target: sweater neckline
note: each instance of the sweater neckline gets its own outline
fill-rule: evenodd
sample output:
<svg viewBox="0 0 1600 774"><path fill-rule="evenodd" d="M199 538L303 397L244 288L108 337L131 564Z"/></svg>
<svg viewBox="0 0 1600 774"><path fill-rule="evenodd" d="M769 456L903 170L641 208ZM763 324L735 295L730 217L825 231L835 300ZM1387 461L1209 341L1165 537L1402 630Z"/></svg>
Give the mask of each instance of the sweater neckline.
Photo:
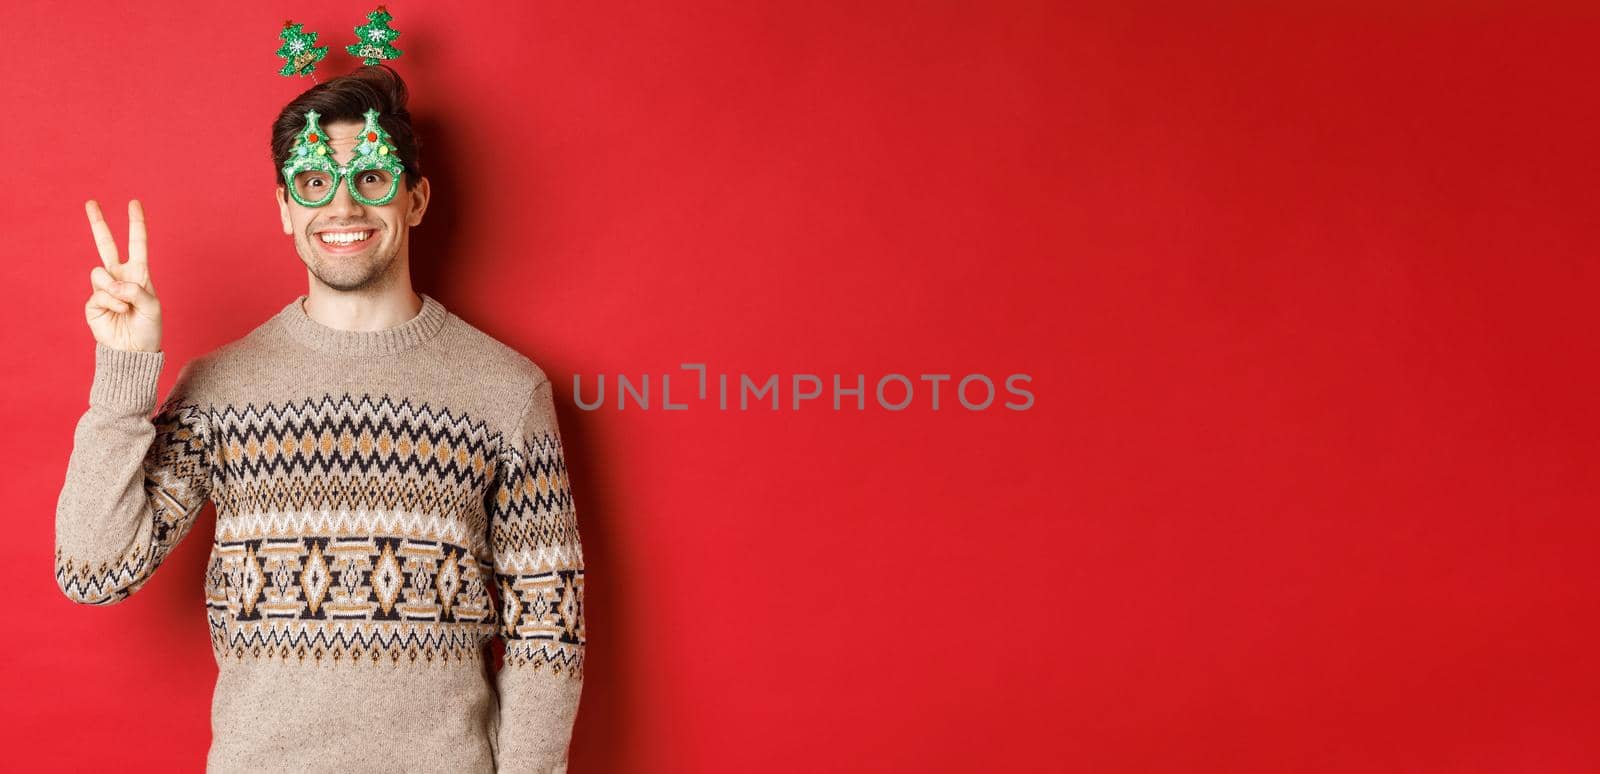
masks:
<svg viewBox="0 0 1600 774"><path fill-rule="evenodd" d="M309 295L303 293L287 304L276 316L295 339L319 351L341 356L381 355L394 354L417 347L435 336L441 329L447 318L447 311L439 301L425 293L418 292L424 303L419 312L409 320L385 329L366 331L335 328L317 321L309 316L303 305Z"/></svg>

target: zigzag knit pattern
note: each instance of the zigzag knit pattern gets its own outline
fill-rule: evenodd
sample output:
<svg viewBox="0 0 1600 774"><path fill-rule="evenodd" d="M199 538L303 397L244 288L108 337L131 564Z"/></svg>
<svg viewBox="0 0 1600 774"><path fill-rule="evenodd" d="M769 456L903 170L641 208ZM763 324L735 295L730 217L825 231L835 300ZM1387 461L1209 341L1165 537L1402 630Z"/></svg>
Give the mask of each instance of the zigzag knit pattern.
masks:
<svg viewBox="0 0 1600 774"><path fill-rule="evenodd" d="M152 510L150 541L135 541L116 561L91 564L67 555L58 544L55 556L55 572L58 584L68 597L82 604L106 605L121 601L147 583L155 569L190 530L209 490L208 445L202 413L199 406L170 400L151 420L156 428L156 440L143 462L146 489Z"/></svg>
<svg viewBox="0 0 1600 774"><path fill-rule="evenodd" d="M152 540L136 543L116 561L90 565L58 553L56 571L62 590L81 603L114 603L137 590L190 528L207 495L217 504L217 528L205 585L213 646L220 658L391 662L472 658L496 633L506 639L506 663L577 677L582 673L584 633L582 553L561 444L550 432L510 439L462 413L364 393L209 410L190 403L168 404L153 419L158 435L145 462L147 497L156 510Z"/></svg>

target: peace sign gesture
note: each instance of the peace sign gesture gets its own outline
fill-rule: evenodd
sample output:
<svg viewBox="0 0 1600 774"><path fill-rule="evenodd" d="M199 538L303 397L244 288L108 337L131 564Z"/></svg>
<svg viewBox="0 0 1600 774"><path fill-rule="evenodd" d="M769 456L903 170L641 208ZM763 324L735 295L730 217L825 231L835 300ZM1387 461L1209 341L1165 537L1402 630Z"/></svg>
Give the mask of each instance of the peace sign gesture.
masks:
<svg viewBox="0 0 1600 774"><path fill-rule="evenodd" d="M141 203L137 199L129 201L128 261L120 261L115 240L97 202L90 199L86 204L87 214L102 263L91 271L90 278L94 290L85 307L87 321L96 341L117 350L154 352L161 351L161 309L149 274L145 220Z"/></svg>

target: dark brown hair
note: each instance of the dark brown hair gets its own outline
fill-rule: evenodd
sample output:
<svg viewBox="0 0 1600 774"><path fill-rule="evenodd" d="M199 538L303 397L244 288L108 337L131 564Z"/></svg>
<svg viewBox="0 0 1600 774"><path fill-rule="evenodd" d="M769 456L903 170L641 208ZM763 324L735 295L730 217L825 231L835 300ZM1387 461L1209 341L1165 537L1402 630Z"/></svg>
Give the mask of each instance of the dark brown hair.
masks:
<svg viewBox="0 0 1600 774"><path fill-rule="evenodd" d="M323 125L343 121L365 122L364 112L369 109L380 111L379 122L391 138L405 169L404 182L409 189L421 175L418 152L420 143L414 132L407 107L408 91L401 77L388 65L381 64L362 67L314 86L302 93L284 107L273 123L271 145L274 167L274 179L280 185L284 184L281 169L288 159L298 135L305 126L307 111L314 110L320 114L319 123Z"/></svg>

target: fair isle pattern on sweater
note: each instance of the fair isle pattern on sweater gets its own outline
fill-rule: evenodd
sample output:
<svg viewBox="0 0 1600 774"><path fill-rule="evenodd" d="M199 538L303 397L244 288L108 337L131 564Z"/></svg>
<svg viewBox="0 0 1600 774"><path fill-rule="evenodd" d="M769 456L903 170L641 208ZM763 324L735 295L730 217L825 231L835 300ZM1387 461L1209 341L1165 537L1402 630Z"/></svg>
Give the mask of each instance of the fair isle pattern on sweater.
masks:
<svg viewBox="0 0 1600 774"><path fill-rule="evenodd" d="M110 562L89 563L70 554L58 535L55 556L55 579L65 595L77 603L100 605L113 604L127 598L151 579L153 571L188 533L205 501L206 481L209 476L207 444L198 406L178 403L175 395L152 420L155 438L143 460L144 486L153 515L150 540L133 542L121 556Z"/></svg>
<svg viewBox="0 0 1600 774"><path fill-rule="evenodd" d="M212 649L224 674L217 691L238 670L269 663L336 670L464 665L462 682L480 678L485 647L498 636L505 644L500 703L507 716L483 729L503 771L523 744L515 727L525 695L557 698L527 711L527 719L560 718L530 732L529 770L561 771L584 664L583 563L578 524L547 380L538 368L447 313L426 295L423 312L409 323L378 335L324 328L306 317L297 300L233 348L271 360L285 343L310 344L315 352L289 354L371 369L387 378L372 389L312 389L293 399L216 400L218 389L186 367L166 401L146 420L133 413L153 395L153 373L119 373L159 365L160 353L118 353L98 345L96 382L58 515L56 582L70 599L90 606L118 603L138 591L192 528L207 498L216 504L217 521L204 583ZM431 347L445 325L461 341L496 355L535 386L508 392L524 406L486 398L462 406L437 392L419 398L393 370L430 366ZM88 440L99 436L114 455L116 436L94 433L95 413L116 414L125 431L150 438L137 465L138 516L129 535L97 535L95 509L72 504L97 501L89 487L117 485L94 473ZM432 376L450 382L450 370Z"/></svg>
<svg viewBox="0 0 1600 774"><path fill-rule="evenodd" d="M158 563L188 531L203 499L213 469L228 484L211 493L218 512L217 532L206 587L214 649L221 658L466 658L498 631L517 663L577 676L582 664L582 563L564 459L556 439L543 433L527 445L509 446L480 422L387 396L326 397L296 405L226 408L202 424L200 407L189 404L167 406L155 421L161 437L145 470L149 497L163 507L152 554L141 546L115 564L82 569L63 556L57 567L61 586L80 603L101 604L122 600L148 579L147 563ZM491 557L501 557L493 580L501 602L497 613L479 568L492 564ZM497 471L499 483L479 509L475 497ZM382 622L474 624L464 628L386 625Z"/></svg>

